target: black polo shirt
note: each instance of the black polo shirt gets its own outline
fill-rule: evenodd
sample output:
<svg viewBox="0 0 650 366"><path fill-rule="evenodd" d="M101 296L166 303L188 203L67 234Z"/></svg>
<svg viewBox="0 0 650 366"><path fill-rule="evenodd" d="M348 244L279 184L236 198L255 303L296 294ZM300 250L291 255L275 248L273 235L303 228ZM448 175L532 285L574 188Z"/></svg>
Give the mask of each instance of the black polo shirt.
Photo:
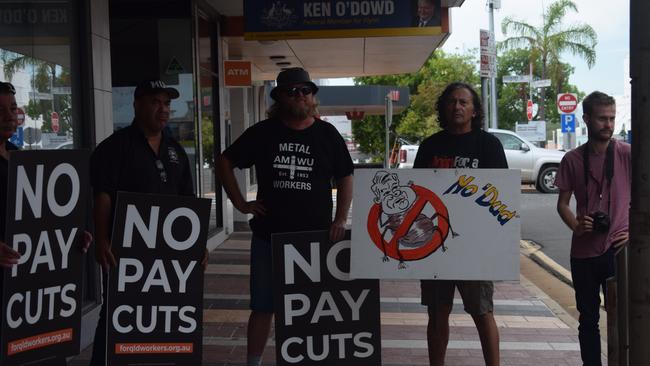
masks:
<svg viewBox="0 0 650 366"><path fill-rule="evenodd" d="M159 156L152 150L141 130L133 124L117 131L98 145L91 156L90 163L91 182L95 195L103 192L109 195L114 206L117 191L178 195L194 195L193 183L191 178L189 160L181 145L163 131L159 152Z"/></svg>
<svg viewBox="0 0 650 366"><path fill-rule="evenodd" d="M6 220L6 215L8 175L8 160L7 160L0 156L0 239L4 241ZM6 151L13 151L19 149L15 145L8 141L5 141Z"/></svg>

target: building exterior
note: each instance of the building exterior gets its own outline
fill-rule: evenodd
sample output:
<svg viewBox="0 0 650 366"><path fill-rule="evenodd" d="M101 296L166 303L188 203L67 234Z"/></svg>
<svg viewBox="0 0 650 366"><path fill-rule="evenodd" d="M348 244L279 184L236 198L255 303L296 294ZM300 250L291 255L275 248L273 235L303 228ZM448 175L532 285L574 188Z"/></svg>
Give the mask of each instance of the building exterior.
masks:
<svg viewBox="0 0 650 366"><path fill-rule="evenodd" d="M362 25L353 30L330 29L321 33L317 30L297 38L252 33L245 38L248 20L260 14L245 14L243 0L0 0L0 79L15 83L19 107L25 112L24 124L15 138L25 149L74 148L91 149L117 129L129 125L133 117L132 98L135 85L143 79L160 79L179 90L181 97L173 101L170 131L186 149L194 167L193 174L197 196L213 199L208 247L213 249L229 237L238 222L245 222L247 218L233 209L215 176L213 166L214 154L223 150L251 124L265 118L271 82L283 66L302 66L315 78L346 77L417 71L434 50L441 45L450 33L449 7L461 6L464 0L441 0L441 25L425 30L387 23L384 29L364 30ZM92 255L88 255L84 299L82 346L88 345L92 340L101 299L99 272ZM250 61L251 83L245 87L228 87L225 82L224 60ZM255 182L248 171L241 171L242 182L247 182L243 190L248 192ZM386 1L395 9L415 5L417 1ZM264 4L293 2L250 0L261 10ZM319 16L310 8L310 17Z"/></svg>

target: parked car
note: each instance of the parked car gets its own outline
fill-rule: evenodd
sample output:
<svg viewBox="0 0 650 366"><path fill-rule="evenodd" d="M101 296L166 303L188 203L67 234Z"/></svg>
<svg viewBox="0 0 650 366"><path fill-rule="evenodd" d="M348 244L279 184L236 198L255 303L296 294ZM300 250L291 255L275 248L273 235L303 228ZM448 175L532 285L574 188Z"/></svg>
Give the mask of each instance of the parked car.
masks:
<svg viewBox="0 0 650 366"><path fill-rule="evenodd" d="M554 184L557 171L561 160L565 153L564 151L540 148L514 132L508 130L494 129L490 129L489 132L499 139L504 148L509 168L520 170L522 183L527 184L535 184L536 189L543 193L554 193L558 192L558 188ZM402 145L400 149L398 168L412 168L419 145Z"/></svg>
<svg viewBox="0 0 650 366"><path fill-rule="evenodd" d="M74 149L74 143L73 141L69 141L61 144L54 148L57 149Z"/></svg>

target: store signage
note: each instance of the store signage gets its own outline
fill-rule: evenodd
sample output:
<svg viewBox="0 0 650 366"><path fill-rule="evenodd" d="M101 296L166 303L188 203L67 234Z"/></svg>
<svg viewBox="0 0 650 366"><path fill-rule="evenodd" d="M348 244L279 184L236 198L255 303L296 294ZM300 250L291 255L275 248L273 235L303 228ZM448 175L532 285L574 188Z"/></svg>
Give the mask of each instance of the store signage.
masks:
<svg viewBox="0 0 650 366"><path fill-rule="evenodd" d="M418 1L380 0L335 0L331 1L275 0L244 0L245 35L245 40L270 40L324 38L348 38L380 36L413 36L438 35L448 32L448 9L438 5L434 7L432 16L424 22L418 18Z"/></svg>
<svg viewBox="0 0 650 366"><path fill-rule="evenodd" d="M227 87L248 87L252 85L252 80L251 61L232 61L224 60L224 85Z"/></svg>

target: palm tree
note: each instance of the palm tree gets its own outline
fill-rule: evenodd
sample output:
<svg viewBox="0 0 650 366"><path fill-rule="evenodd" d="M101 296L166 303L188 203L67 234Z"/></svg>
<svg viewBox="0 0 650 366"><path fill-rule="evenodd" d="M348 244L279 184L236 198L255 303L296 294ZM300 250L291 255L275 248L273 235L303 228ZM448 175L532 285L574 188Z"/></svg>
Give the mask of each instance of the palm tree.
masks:
<svg viewBox="0 0 650 366"><path fill-rule="evenodd" d="M25 55L4 49L0 49L0 61L7 81L11 81L14 75L22 70L31 70L32 75L31 84L32 91L41 92L48 92L52 93L52 98L50 101L31 98L25 107L25 111L30 118L37 119L42 116L43 120L43 124L41 128L45 131L51 131L51 112L55 110L59 113L61 120L60 132L65 132L72 129L71 112L71 97L68 95L54 95L53 88L58 85L69 85L69 81L70 75L69 70L61 67L54 63L39 59L29 55Z"/></svg>
<svg viewBox="0 0 650 366"><path fill-rule="evenodd" d="M527 23L507 17L502 21L502 31L504 35L514 34L500 43L499 47L503 49L510 49L525 48L530 49L530 62L534 65L536 60L541 60L541 75L542 79L550 78L555 88L555 94L560 93L559 89L567 77L565 73L566 67L562 67L561 58L562 53L567 51L576 56L582 57L590 69L595 63L596 56L595 49L597 42L597 34L590 25L584 24L571 25L567 28L563 27L563 20L568 10L578 11L574 2L570 0L559 0L550 4L543 15L541 27L536 27ZM545 94L543 87L540 94L540 108L539 113L541 120L545 118L544 104Z"/></svg>

